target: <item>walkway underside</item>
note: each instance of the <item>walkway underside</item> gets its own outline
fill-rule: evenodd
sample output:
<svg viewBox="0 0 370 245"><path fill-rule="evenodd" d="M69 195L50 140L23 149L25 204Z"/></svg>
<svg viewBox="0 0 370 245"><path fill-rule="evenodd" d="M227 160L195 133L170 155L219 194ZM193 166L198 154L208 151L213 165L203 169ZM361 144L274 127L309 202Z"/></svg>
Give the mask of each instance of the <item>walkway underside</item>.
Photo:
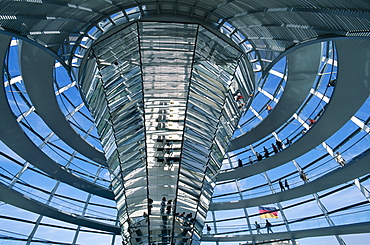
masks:
<svg viewBox="0 0 370 245"><path fill-rule="evenodd" d="M0 243L49 244L171 245L232 244L279 244L279 240L294 245L310 243L324 244L329 239L341 245L352 239L363 239L357 245L370 243L370 191L370 124L370 0L301 1L209 0L88 0L0 0L0 139L0 212L4 222L0 222ZM277 219L269 219L273 233L268 233L264 226L257 235L256 222L265 225L263 209L271 213L275 210L280 214ZM262 160L254 161L263 148L265 154ZM287 143L276 149L275 140ZM315 123L306 123L315 118Z"/></svg>
<svg viewBox="0 0 370 245"><path fill-rule="evenodd" d="M349 40L339 40L335 41L338 52L338 73L336 86L332 97L324 112L315 125L310 128L305 135L300 138L293 144L282 151L259 162L243 167L219 173L218 182L234 179L244 178L264 172L293 160L311 150L326 140L336 132L344 125L345 125L363 104L368 97L370 92L370 82L367 76L370 41L369 39L357 40L347 39ZM359 81L355 83L352 81ZM347 47L353 47L350 49ZM247 147L247 145L242 146Z"/></svg>
<svg viewBox="0 0 370 245"><path fill-rule="evenodd" d="M283 94L276 106L267 117L254 128L242 135L232 140L229 147L229 152L251 144L270 134L290 119L291 116L296 112L308 95L316 78L321 61L321 43L317 43L299 49L294 52L287 55L288 71L288 75ZM307 65L302 66L303 62Z"/></svg>
<svg viewBox="0 0 370 245"><path fill-rule="evenodd" d="M359 156L355 158L344 167L334 170L323 176L317 179L302 185L283 192L279 192L274 194L266 195L259 197L242 200L240 201L213 203L210 204L210 210L224 210L241 208L252 207L267 204L280 202L290 200L308 195L314 192L319 192L336 186L346 182L362 176L370 170L370 164L368 164L370 160L370 150L367 150L366 152Z"/></svg>
<svg viewBox="0 0 370 245"><path fill-rule="evenodd" d="M77 214L66 212L61 210L45 204L26 196L19 192L13 189L9 189L5 184L0 183L0 201L2 201L22 209L45 216L58 220L64 221L73 224L94 229L111 232L115 234L120 234L120 227L112 225L89 219Z"/></svg>
<svg viewBox="0 0 370 245"><path fill-rule="evenodd" d="M59 138L65 142L74 149L83 155L103 165L106 165L106 160L103 152L98 150L82 138L71 126L67 121L60 108L55 96L53 80L53 72L55 61L50 55L34 45L24 42L23 41L21 51L21 63L22 77L27 90L27 92L38 114Z"/></svg>
<svg viewBox="0 0 370 245"><path fill-rule="evenodd" d="M296 231L286 232L280 232L265 234L241 235L217 235L213 236L209 235L204 235L201 242L229 242L258 241L262 241L267 242L268 240L272 241L277 240L288 240L293 238L298 239L309 237L314 237L334 235L359 234L364 233L368 233L370 229L370 222L366 222L362 223L344 225L340 225L333 227L329 227L313 229ZM263 233L265 229L261 229Z"/></svg>
<svg viewBox="0 0 370 245"><path fill-rule="evenodd" d="M14 152L39 169L45 172L54 178L75 187L105 198L113 199L113 195L112 191L81 178L69 172L46 154L36 145L31 140L20 126L13 114L7 101L7 97L4 89L0 89L0 112L1 110L0 125L7 130L0 130L0 137L1 141L14 151ZM0 59L4 59L8 45L0 45ZM4 35L0 35L0 43L10 43L11 37ZM0 63L1 74L0 83L4 83L3 76L3 62Z"/></svg>

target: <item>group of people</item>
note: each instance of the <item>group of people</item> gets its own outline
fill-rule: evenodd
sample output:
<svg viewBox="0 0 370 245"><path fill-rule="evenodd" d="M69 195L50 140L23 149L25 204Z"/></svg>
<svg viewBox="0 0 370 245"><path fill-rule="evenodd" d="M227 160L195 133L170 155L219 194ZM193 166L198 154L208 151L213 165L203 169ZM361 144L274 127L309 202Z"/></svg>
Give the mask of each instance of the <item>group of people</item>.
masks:
<svg viewBox="0 0 370 245"><path fill-rule="evenodd" d="M283 144L281 140L276 139L276 142L271 144L272 149L274 154L278 154L277 153L282 151L283 149ZM259 153L258 152L256 153L257 161L261 161L263 158L268 158L270 155L270 153L268 149L264 146L263 147L263 156ZM287 143L288 143L288 141L290 146L290 141L291 140L287 139Z"/></svg>
<svg viewBox="0 0 370 245"><path fill-rule="evenodd" d="M167 200L166 197L162 197L160 209L160 213L164 222L167 222L168 216L172 214L173 214L174 210L175 202L176 199L172 200ZM187 214L184 212L180 213L174 213L175 217L177 217L181 218L187 223L191 224L195 222L195 218L193 218L193 214L191 212ZM143 214L144 219L145 217L146 222L148 222L149 216L151 214L153 206L153 201L150 197L148 200L148 210L149 214L148 215L145 211Z"/></svg>
<svg viewBox="0 0 370 245"><path fill-rule="evenodd" d="M287 179L285 179L284 183L284 185L280 179L279 180L278 182L281 190L282 191L289 190L290 188L289 184L288 183Z"/></svg>
<svg viewBox="0 0 370 245"><path fill-rule="evenodd" d="M181 213L175 213L175 216L182 218L184 218L188 220L191 220L193 218L192 213L186 214L184 211L183 213L179 214Z"/></svg>
<svg viewBox="0 0 370 245"><path fill-rule="evenodd" d="M267 233L271 233L269 232L273 233L271 226L272 228L272 224L266 219L265 227L267 231ZM261 230L260 232L261 227L260 223L259 225L257 221L255 221L255 225L257 233L258 234L262 234Z"/></svg>
<svg viewBox="0 0 370 245"><path fill-rule="evenodd" d="M283 145L282 141L278 140L276 140L275 144L273 143L271 144L274 155L283 150ZM256 157L257 162L263 160L263 158L267 158L269 157L271 153L269 151L264 145L263 148L263 156L258 152L256 152ZM243 165L243 161L240 159L238 159L238 167L242 167ZM252 164L254 162L251 155L248 159L249 163L250 164ZM286 145L290 145L291 143L291 142L287 137L286 141Z"/></svg>
<svg viewBox="0 0 370 245"><path fill-rule="evenodd" d="M168 200L164 196L161 201L160 214L163 215L163 214L170 215L173 210L173 205L174 207L175 203L172 199ZM191 212L188 214L187 215L184 211L183 213L175 213L175 216L179 217L183 217L190 220L191 219L193 218L193 214ZM150 216L153 206L153 199L149 198L148 201L148 208L149 214ZM148 215L145 211L143 215L147 216Z"/></svg>
<svg viewBox="0 0 370 245"><path fill-rule="evenodd" d="M273 233L272 228L271 229L272 225L266 218L266 221L265 226L267 233ZM261 229L261 225L256 221L255 222L255 226L257 234L262 234L261 230L259 229ZM210 235L211 233L212 228L207 224L206 225L207 235Z"/></svg>
<svg viewBox="0 0 370 245"><path fill-rule="evenodd" d="M167 202L166 197L163 197L161 203L160 214L163 215L166 209L166 213L168 216L171 212L172 206L172 200L168 200Z"/></svg>
<svg viewBox="0 0 370 245"><path fill-rule="evenodd" d="M166 197L163 197L161 202L160 213L162 216L165 212L166 209L166 213L168 216L171 212L173 204L174 205L172 200L166 200ZM149 198L148 199L148 215L145 211L143 215L143 216L147 216L152 214L153 202L154 202L153 199Z"/></svg>
<svg viewBox="0 0 370 245"><path fill-rule="evenodd" d="M283 145L282 141L281 141L277 139L276 138L275 144L273 143L271 144L273 152L275 153L273 154L277 154L277 153L282 151L283 149ZM267 158L270 156L270 151L269 153L268 149L264 146L263 145L264 157ZM289 141L287 138L287 142Z"/></svg>
<svg viewBox="0 0 370 245"><path fill-rule="evenodd" d="M346 165L346 161L345 160L341 155L339 151L337 151L335 156L334 157L335 161L341 166L339 167L344 167ZM302 170L300 170L299 173L301 179L306 183L308 180L307 174ZM283 184L280 179L279 182L279 184L281 191L284 191L285 189ZM286 188L289 189L289 186L287 180L285 180L285 184L284 182Z"/></svg>
<svg viewBox="0 0 370 245"><path fill-rule="evenodd" d="M341 166L339 167L344 167L346 165L346 161L345 160L341 155L339 151L337 151L334 157L335 161ZM300 172L300 178L305 182L309 181L308 180L307 174L302 170Z"/></svg>
<svg viewBox="0 0 370 245"><path fill-rule="evenodd" d="M337 151L334 157L335 161L341 166L339 167L343 167L346 165L346 161L345 160L341 155L339 151ZM289 190L290 188L289 184L286 178L283 183L280 178L278 182L281 191ZM306 183L308 180L307 174L302 170L300 170L299 173L300 178ZM262 155L257 152L256 154L257 156L257 161L259 161L263 159ZM275 153L279 152L279 147L272 144ZM265 157L266 159L269 155L269 154L268 150L264 147ZM238 159L238 167L242 167L243 165L243 163L241 159ZM249 158L250 163L252 163L251 156ZM281 146L281 142L279 141L276 142L280 142L280 144L276 144Z"/></svg>
<svg viewBox="0 0 370 245"><path fill-rule="evenodd" d="M239 89L233 94L233 95L236 102L237 102L238 106L239 109L242 110L246 104L245 102L248 101L248 98L245 100L242 94ZM253 97L253 93L252 93L246 96L250 97Z"/></svg>
<svg viewBox="0 0 370 245"><path fill-rule="evenodd" d="M238 108L241 109L245 106L245 103L243 101L243 97L239 90L234 94L235 101L238 103Z"/></svg>

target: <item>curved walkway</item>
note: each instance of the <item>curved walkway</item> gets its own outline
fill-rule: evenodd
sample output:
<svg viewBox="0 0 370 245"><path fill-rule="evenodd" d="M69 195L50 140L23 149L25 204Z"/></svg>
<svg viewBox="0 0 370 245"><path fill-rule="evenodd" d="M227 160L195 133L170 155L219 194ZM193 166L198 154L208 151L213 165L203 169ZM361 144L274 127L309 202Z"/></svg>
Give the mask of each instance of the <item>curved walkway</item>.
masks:
<svg viewBox="0 0 370 245"><path fill-rule="evenodd" d="M224 181L234 179L243 178L257 174L279 166L296 158L311 150L335 133L344 125L345 125L364 103L368 97L370 92L370 75L368 71L370 69L370 65L368 61L370 56L370 39L344 39L335 41L337 46L338 62L337 82L332 97L323 114L307 133L290 146L280 152L252 165L226 171L219 174L218 181Z"/></svg>
<svg viewBox="0 0 370 245"><path fill-rule="evenodd" d="M243 147L244 146L249 145L268 135L285 123L298 109L304 101L309 93L312 86L316 79L318 70L321 63L321 51L322 53L321 43L316 43L298 49L294 52L287 55L288 75L286 85L283 93L279 101L267 117L254 128L240 136L234 139L230 142L229 151L233 151Z"/></svg>
<svg viewBox="0 0 370 245"><path fill-rule="evenodd" d="M55 63L55 59L41 49L27 42L23 42L21 46L21 55L20 60L22 77L28 94L38 114L56 135L71 147L86 157L103 165L107 165L104 153L100 151L83 139L71 126L66 120L65 117L61 111L55 96L53 81L53 71Z"/></svg>
<svg viewBox="0 0 370 245"><path fill-rule="evenodd" d="M75 175L74 175L66 170L50 158L34 144L24 132L15 118L9 106L7 98L4 89L0 89L0 112L1 110L0 124L2 128L0 131L0 140L16 153L18 155L39 169L45 172L54 178L72 186L90 193L109 199L115 199L112 191L108 189L92 183ZM4 61L5 54L11 39L10 37L0 34L0 55L0 59ZM3 62L0 62L0 66L1 74L0 83L4 84L3 77L4 77L3 70Z"/></svg>
<svg viewBox="0 0 370 245"><path fill-rule="evenodd" d="M364 233L368 233L370 228L370 222L365 222L361 223L352 224L344 225L336 225L338 226L320 228L304 230L285 232L280 232L265 234L241 235L203 235L201 242L213 242L217 241L220 242L232 242L260 241L276 240L291 239L293 238L298 239L308 237L313 237L335 235L358 234Z"/></svg>
<svg viewBox="0 0 370 245"><path fill-rule="evenodd" d="M120 233L120 229L118 226L107 224L86 218L80 215L75 214L59 210L55 208L48 205L42 203L24 195L13 189L8 188L5 184L0 183L0 200L4 202L28 211L49 217L57 220L64 221L69 223L104 231L111 232L117 235L121 234Z"/></svg>
<svg viewBox="0 0 370 245"><path fill-rule="evenodd" d="M356 157L349 162L342 168L336 169L325 175L319 178L301 185L301 186L277 193L254 198L246 199L238 201L226 202L211 203L209 209L210 210L225 210L242 208L253 207L261 205L275 203L290 200L311 194L314 192L319 192L339 185L345 182L350 181L354 179L362 176L370 171L370 148L362 154Z"/></svg>

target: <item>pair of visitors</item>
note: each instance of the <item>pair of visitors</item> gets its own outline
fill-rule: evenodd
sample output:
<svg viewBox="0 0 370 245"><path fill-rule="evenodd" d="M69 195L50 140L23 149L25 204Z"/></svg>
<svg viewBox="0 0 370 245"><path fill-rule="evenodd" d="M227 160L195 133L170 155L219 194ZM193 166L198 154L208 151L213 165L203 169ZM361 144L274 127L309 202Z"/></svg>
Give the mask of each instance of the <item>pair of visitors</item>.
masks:
<svg viewBox="0 0 370 245"><path fill-rule="evenodd" d="M285 179L284 184L283 186L283 184L279 178L279 183L278 181L281 191L285 191L286 189L289 190L290 188L289 184L288 183L287 179ZM284 186L285 184L285 188Z"/></svg>
<svg viewBox="0 0 370 245"><path fill-rule="evenodd" d="M265 226L267 230L267 233L271 233L269 232L273 233L272 228L271 230L272 225L266 218L266 222ZM257 221L255 221L255 225L257 233L258 234L262 234L260 230L261 227L260 224L259 225Z"/></svg>
<svg viewBox="0 0 370 245"><path fill-rule="evenodd" d="M282 151L283 150L282 143L280 140L276 139L276 143L275 141L277 147L279 151Z"/></svg>

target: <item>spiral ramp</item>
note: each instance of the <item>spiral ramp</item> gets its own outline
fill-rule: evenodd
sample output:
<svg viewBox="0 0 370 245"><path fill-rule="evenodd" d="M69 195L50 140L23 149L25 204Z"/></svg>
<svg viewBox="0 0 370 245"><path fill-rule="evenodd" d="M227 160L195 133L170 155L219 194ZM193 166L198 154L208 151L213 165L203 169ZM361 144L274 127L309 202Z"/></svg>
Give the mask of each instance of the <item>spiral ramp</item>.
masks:
<svg viewBox="0 0 370 245"><path fill-rule="evenodd" d="M331 3L308 1L304 3L241 1L202 1L195 1L22 1L0 1L0 51L3 88L0 92L1 158L0 208L1 212L0 243L9 244L185 244L327 244L367 244L369 237L369 169L370 15L370 4L366 1L352 1L342 0ZM223 142L225 149L221 169L209 183L214 189L209 189L206 181L201 188L213 194L206 211L206 219L201 218L202 211L194 211L197 217L188 232L179 232L175 220L188 224L185 219L173 215L173 227L154 234L150 230L160 218L150 217L149 222L126 212L148 234L140 235L137 227L126 234L125 224L117 207L121 205L114 188L112 165L101 134L113 122L102 118L94 119L97 110L88 104L82 81L95 79L100 74L95 72L116 65L106 60L98 60L96 66L89 63L96 54L92 50L123 27L133 24L152 23L154 34L156 23L180 23L186 25L199 25L199 33L216 33L207 43L197 36L195 48L188 51L205 58L191 60L189 76L197 78L216 74L210 67L224 68L220 76L231 69L232 58L229 52L218 59L222 54L216 42L227 44L224 48L242 53L237 68L231 72L233 84L238 84L242 97L241 101L232 101L241 117L230 142ZM255 220L264 227L265 221L259 214L259 206L276 208L278 218L267 218L272 224L273 233L267 233L263 227L260 235L254 226ZM195 174L179 181L179 193L196 197L198 180ZM195 123L193 130L200 135L215 123L206 117L216 115L205 108L198 116L207 123ZM202 95L216 98L221 92L206 86L201 88ZM188 137L194 139L197 156L211 154L197 147L196 137ZM154 200L153 216L160 212L161 205L159 200ZM342 168L337 162L336 152L340 152L346 163ZM148 69L131 57L127 64ZM154 52L145 57L153 62L157 61ZM168 56L160 59L180 61L179 57ZM148 40L140 40L136 49L141 49ZM290 186L283 189L278 184L286 180ZM271 147L281 141L281 148L276 151ZM142 143L127 150L139 151ZM186 119L194 121L192 111ZM206 224L211 227L210 235L205 228ZM112 56L127 57L118 52ZM266 105L271 105L272 111L266 111ZM257 153L262 154L262 160L257 160ZM194 93L194 98L200 101L201 97ZM231 88L231 97L237 93ZM150 205L144 203L147 212ZM143 76L143 72L132 76ZM242 166L237 165L240 158Z"/></svg>

